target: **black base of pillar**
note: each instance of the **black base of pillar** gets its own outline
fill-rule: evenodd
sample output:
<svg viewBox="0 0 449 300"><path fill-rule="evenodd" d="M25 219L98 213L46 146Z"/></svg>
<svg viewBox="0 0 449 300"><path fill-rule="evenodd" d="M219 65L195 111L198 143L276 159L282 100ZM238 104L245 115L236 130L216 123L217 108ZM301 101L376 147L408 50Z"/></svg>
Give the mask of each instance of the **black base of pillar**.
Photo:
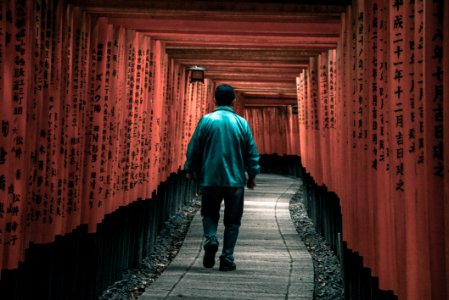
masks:
<svg viewBox="0 0 449 300"><path fill-rule="evenodd" d="M391 291L386 291L379 289L378 278L371 275L371 270L363 266L363 258L358 253L348 249L345 242L341 241L342 223L342 219L340 201L338 197L335 193L328 191L327 186L318 186L312 176L310 176L302 165L300 157L289 155L279 156L275 154L271 155L261 155L260 159L261 171L264 173L272 173L284 175L300 177L303 181L303 190L304 204L307 210L308 215L313 221L316 229L328 243L342 264L345 286L345 298L352 300L397 300L397 296Z"/></svg>
<svg viewBox="0 0 449 300"><path fill-rule="evenodd" d="M19 264L18 269L10 271L2 270L0 285L0 298L9 300L16 299L78 299L98 299L104 289L117 280L121 279L122 272L136 266L153 251L154 243L157 235L166 220L172 215L181 209L185 202L193 198L196 190L194 184L186 181L180 172L170 176L165 182L160 184L157 191L151 199L140 200L121 208L110 214L98 225L97 232L88 234L86 225L79 226L76 230L63 236L57 237L54 243L40 245L32 244L26 252L25 262Z"/></svg>
<svg viewBox="0 0 449 300"><path fill-rule="evenodd" d="M265 154L260 156L260 160L259 162L261 169L261 173L271 173L290 176L302 177L302 173L301 162L299 156L291 155L286 155L280 156L276 154Z"/></svg>

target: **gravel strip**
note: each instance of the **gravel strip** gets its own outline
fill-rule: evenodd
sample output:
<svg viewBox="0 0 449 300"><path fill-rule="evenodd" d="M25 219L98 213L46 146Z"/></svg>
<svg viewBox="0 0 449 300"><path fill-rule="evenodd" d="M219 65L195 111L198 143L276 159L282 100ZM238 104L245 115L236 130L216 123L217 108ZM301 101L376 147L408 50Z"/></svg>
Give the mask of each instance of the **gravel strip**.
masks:
<svg viewBox="0 0 449 300"><path fill-rule="evenodd" d="M191 221L197 212L200 206L200 201L198 196L185 204L181 211L176 214L166 221L156 239L153 253L148 257L144 258L142 262L135 268L128 270L122 275L123 279L116 282L107 288L99 298L101 300L132 300L137 299L144 292L146 287L156 280L167 267L177 254L181 247L190 226Z"/></svg>
<svg viewBox="0 0 449 300"><path fill-rule="evenodd" d="M296 227L298 233L312 257L314 268L314 300L335 300L344 299L344 293L343 282L341 272L341 266L339 261L329 245L315 229L313 222L308 216L302 200L302 191L303 185L290 201L290 213L292 220Z"/></svg>
<svg viewBox="0 0 449 300"><path fill-rule="evenodd" d="M155 281L166 268L178 252L188 231L190 223L200 206L200 202L199 198L195 198L190 203L186 203L185 207L178 213L169 219L164 225L156 240L153 254L143 260L143 261L138 267L129 270L123 274L123 279L116 282L106 289L99 300L132 300L137 299L144 292L145 288ZM314 268L314 300L335 300L344 299L343 287L339 261L321 235L316 232L312 221L308 216L301 200L302 190L300 188L290 201L290 211L291 217L301 238L312 256Z"/></svg>

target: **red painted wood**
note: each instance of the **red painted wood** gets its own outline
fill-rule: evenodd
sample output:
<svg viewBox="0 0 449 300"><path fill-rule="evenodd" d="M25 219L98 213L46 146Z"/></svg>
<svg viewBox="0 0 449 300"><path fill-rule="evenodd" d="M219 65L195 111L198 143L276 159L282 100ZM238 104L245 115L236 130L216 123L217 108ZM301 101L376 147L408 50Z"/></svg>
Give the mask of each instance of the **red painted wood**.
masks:
<svg viewBox="0 0 449 300"><path fill-rule="evenodd" d="M293 114L291 107L280 106L276 107L267 107L263 108L255 107L245 107L244 116L248 121L253 132L254 138L260 154L294 155L299 154L298 131L298 127L293 124L298 123L297 115Z"/></svg>
<svg viewBox="0 0 449 300"><path fill-rule="evenodd" d="M364 264L372 268L374 275L379 276L381 289L391 289L403 299L446 298L447 290L443 281L447 281L445 234L448 228L442 213L448 208L444 203L447 180L440 179L440 166L446 162L440 155L440 150L447 145L441 129L448 125L440 112L447 108L443 104L444 90L440 90L439 85L446 78L440 72L444 56L438 56L445 50L441 36L443 27L438 22L436 11L443 11L437 4L417 2L412 6L408 4L393 4L380 1L359 2L343 16L343 35L337 51L338 94L337 131L333 148L337 149L337 155L331 156L326 144L333 137L322 132L319 144L313 137L313 129L305 122L300 113L300 136L312 137L305 147L301 147L301 156L305 166L315 178L319 178L323 170L323 183L335 189L341 200L343 216L343 236L349 246L364 257ZM314 113L311 99L315 88L303 87L301 75L297 80L299 108L306 107L305 115ZM321 157L323 166L329 164L341 177L334 183L333 178L327 175L325 169L317 167L316 157ZM325 93L325 87L318 83L321 96ZM304 101L301 89L308 90ZM324 114L319 114L320 120L324 122ZM324 97L321 108L326 110Z"/></svg>
<svg viewBox="0 0 449 300"><path fill-rule="evenodd" d="M186 147L180 149L176 145L179 139L188 140L199 117L212 109L212 84L208 79L204 85L187 83L185 69L169 58L161 41L150 42L149 38L132 30L110 24L107 18L93 19L73 6L66 12L63 6L46 5L34 9L29 0L24 10L26 23L23 40L12 40L6 44L2 38L1 83L1 111L2 133L1 137L2 157L8 158L0 162L0 174L5 181L0 186L1 200L0 212L1 248L1 269L14 269L23 258L29 243L47 243L83 224L88 224L92 233L107 214L138 199L148 199L159 183L181 167L184 160ZM12 1L1 5L1 32L14 36L18 31L15 21L22 12L16 8L16 3ZM188 108L184 99L185 86L195 86L190 96ZM6 22L6 10L13 11L11 23ZM190 124L181 120L190 115Z"/></svg>
<svg viewBox="0 0 449 300"><path fill-rule="evenodd" d="M442 69L442 47L443 37L442 26L443 18L448 16L439 16L443 8L442 2L431 2L424 1L424 67L423 71L424 75L424 133L425 137L424 160L424 167L426 172L424 178L424 187L428 204L429 222L428 242L431 257L430 264L432 298L437 299L444 299L448 296L447 285L448 279L445 267L444 242L441 237L444 236L444 196L443 192L444 188L443 143L443 93L444 85Z"/></svg>
<svg viewBox="0 0 449 300"><path fill-rule="evenodd" d="M449 214L449 181L447 178L449 175L449 118L447 117L444 120L444 150L445 156L444 158L445 166L444 195L444 208L445 222L444 227L445 229L444 236L447 237L449 236L449 218L446 218ZM443 51L444 49L443 60L444 58L443 65L444 79L446 83L448 82L449 66L449 19L446 14L443 20L443 30L444 34L443 41ZM449 115L449 88L444 88L444 97L443 101L444 111L444 117ZM449 243L445 238L445 247L446 277L449 272ZM444 5L444 12L449 12L449 3L447 0ZM449 290L445 292L449 295Z"/></svg>
<svg viewBox="0 0 449 300"><path fill-rule="evenodd" d="M0 119L2 126L0 137L0 269L15 269L30 243L52 242L56 236L70 232L81 224L88 224L92 233L105 215L140 198L147 199L162 181L183 164L187 144L199 118L213 109L213 89L219 83L230 83L236 87L238 98L234 109L249 119L260 153L299 154L306 169L319 184L323 184L340 196L343 218L343 237L351 248L364 257L364 263L379 279L381 289L392 289L402 299L448 299L447 281L449 269L448 170L449 138L447 76L449 72L448 3L440 4L436 1L392 2L376 0L357 1L341 15L341 26L334 14L327 21L324 15L301 17L277 11L273 23L266 22L271 15L265 8L260 16L246 19L229 12L216 19L218 12L202 11L206 19L196 21L199 12L145 11L108 9L90 6L87 10L59 5L47 0L48 6L38 8L26 0L25 33L19 36L20 2L1 1L0 42ZM190 83L184 67L202 63L210 71L204 83ZM298 104L298 115L291 113L294 102ZM154 18L145 20L146 12Z"/></svg>

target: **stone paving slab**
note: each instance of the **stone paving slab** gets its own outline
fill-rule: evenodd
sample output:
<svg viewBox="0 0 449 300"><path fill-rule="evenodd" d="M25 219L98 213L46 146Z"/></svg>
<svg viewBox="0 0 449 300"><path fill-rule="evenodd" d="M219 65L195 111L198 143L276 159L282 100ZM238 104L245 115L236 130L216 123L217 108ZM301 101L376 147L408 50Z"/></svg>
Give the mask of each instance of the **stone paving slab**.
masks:
<svg viewBox="0 0 449 300"><path fill-rule="evenodd" d="M139 299L143 300L156 299L255 299L259 300L270 299L313 299L313 265L311 256L297 234L289 214L289 201L299 187L299 179L269 174L262 174L257 177L258 184L255 190L245 190L245 206L239 238L234 253L236 260L237 270L229 272L218 272L218 251L216 265L211 269L205 269L202 265L203 253L202 246L202 232L201 217L199 213L194 217L188 233L178 255L158 279L150 285ZM223 226L220 221L219 228L219 240L222 245L222 236Z"/></svg>

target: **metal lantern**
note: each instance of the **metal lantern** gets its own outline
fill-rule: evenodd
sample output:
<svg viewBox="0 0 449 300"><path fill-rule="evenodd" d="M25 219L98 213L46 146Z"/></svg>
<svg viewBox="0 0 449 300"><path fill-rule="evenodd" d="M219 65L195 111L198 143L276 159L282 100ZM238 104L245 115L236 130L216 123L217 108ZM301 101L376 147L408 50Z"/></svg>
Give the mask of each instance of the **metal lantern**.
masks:
<svg viewBox="0 0 449 300"><path fill-rule="evenodd" d="M199 82L204 83L204 72L206 69L202 67L196 66L192 66L194 67L189 67L188 70L190 73L190 81L191 83L195 82Z"/></svg>

